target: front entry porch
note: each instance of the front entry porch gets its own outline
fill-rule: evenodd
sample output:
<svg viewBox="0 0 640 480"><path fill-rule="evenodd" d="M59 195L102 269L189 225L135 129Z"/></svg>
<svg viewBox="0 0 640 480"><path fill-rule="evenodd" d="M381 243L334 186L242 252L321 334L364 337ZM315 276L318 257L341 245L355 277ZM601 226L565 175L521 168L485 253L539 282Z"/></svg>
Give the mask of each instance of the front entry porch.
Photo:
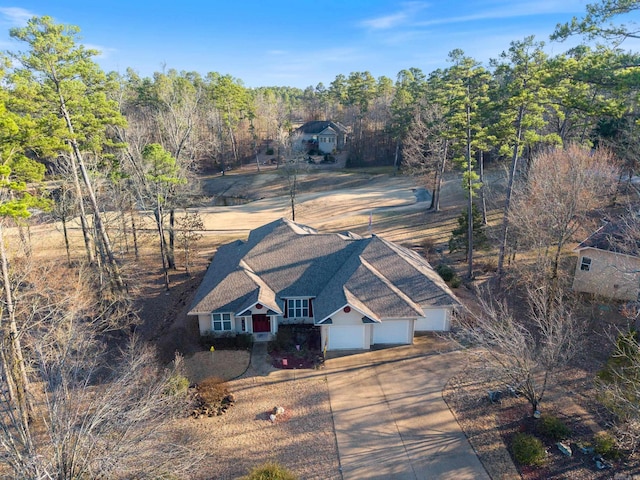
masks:
<svg viewBox="0 0 640 480"><path fill-rule="evenodd" d="M252 314L252 327L254 342L264 342L272 340L273 338L271 326L271 317L265 314Z"/></svg>

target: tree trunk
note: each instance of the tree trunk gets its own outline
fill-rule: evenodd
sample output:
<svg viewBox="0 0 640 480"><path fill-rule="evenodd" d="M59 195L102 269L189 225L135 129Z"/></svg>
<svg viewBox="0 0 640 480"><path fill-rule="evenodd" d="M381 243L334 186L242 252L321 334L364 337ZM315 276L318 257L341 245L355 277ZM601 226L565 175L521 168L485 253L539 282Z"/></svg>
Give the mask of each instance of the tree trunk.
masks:
<svg viewBox="0 0 640 480"><path fill-rule="evenodd" d="M467 181L468 195L467 207L468 211L467 220L468 220L467 243L468 241L467 256L468 265L467 274L467 279L473 279L473 192L472 177L471 144L470 108L470 106L467 102L466 109L466 119L467 123L466 127L466 147L467 173L468 177Z"/></svg>
<svg viewBox="0 0 640 480"><path fill-rule="evenodd" d="M133 241L134 247L134 251L135 259L138 260L139 258L139 254L137 234L137 229L135 221L135 213L132 205L131 203L130 210L131 224Z"/></svg>
<svg viewBox="0 0 640 480"><path fill-rule="evenodd" d="M169 283L168 264L166 256L166 249L163 225L162 214L162 209L159 197L158 195L157 201L157 205L154 213L159 236L160 247L160 251L162 259L162 264L164 281L166 290L169 291L170 287Z"/></svg>
<svg viewBox="0 0 640 480"><path fill-rule="evenodd" d="M400 141L399 138L396 142L394 160L394 172L398 172L399 168L399 155L400 145Z"/></svg>
<svg viewBox="0 0 640 480"><path fill-rule="evenodd" d="M120 214L121 225L123 238L124 242L124 249L127 254L129 253L129 244L126 218L124 205L123 204ZM122 249L122 245L121 243L121 247Z"/></svg>
<svg viewBox="0 0 640 480"><path fill-rule="evenodd" d="M480 182L481 183L480 190L482 209L483 224L486 225L488 224L487 218L486 195L484 173L484 154L480 150L479 155Z"/></svg>
<svg viewBox="0 0 640 480"><path fill-rule="evenodd" d="M170 269L176 270L175 255L175 209L171 207L169 215L169 247L167 257L168 265Z"/></svg>
<svg viewBox="0 0 640 480"><path fill-rule="evenodd" d="M505 204L503 218L503 222L501 236L501 240L497 270L499 276L503 274L504 261L508 239L509 221L510 205L515 175L516 175L520 144L522 132L522 119L523 121L525 107L522 104L519 109L516 124L516 135L513 152L512 159L507 188Z"/></svg>
<svg viewBox="0 0 640 480"><path fill-rule="evenodd" d="M12 379L16 402L23 426L25 438L31 443L30 433L28 427L33 408L30 398L30 387L16 320L11 285L9 277L9 271L7 255L4 243L4 233L2 224L0 221L0 264L2 271L2 278L4 285L4 292L8 321L8 342L8 358L5 357L9 364L4 366L5 374Z"/></svg>
<svg viewBox="0 0 640 480"><path fill-rule="evenodd" d="M80 212L80 219L83 236L88 262L91 265L95 263L94 252L90 234L90 228L88 222L84 205L82 188L81 187L78 174L77 164L73 155L69 155L71 166L73 181Z"/></svg>
<svg viewBox="0 0 640 480"><path fill-rule="evenodd" d="M448 153L448 140L445 141L442 158L439 166L439 170L435 187L434 191L434 195L435 201L433 206L433 210L437 212L440 211L440 195L442 182L444 173L446 166L446 161Z"/></svg>
<svg viewBox="0 0 640 480"><path fill-rule="evenodd" d="M97 233L106 255L110 272L111 279L114 283L118 291L126 291L126 286L122 278L119 267L116 261L106 229L103 223L101 214L90 177L89 176L79 147L74 135L74 130L70 115L66 108L64 98L59 91L60 106L60 110L64 118L71 137L68 142L72 149L72 154L75 158L84 182L92 208L94 216L94 221Z"/></svg>
<svg viewBox="0 0 640 480"><path fill-rule="evenodd" d="M67 228L66 215L63 213L61 217L61 221L63 229L63 233L65 245L68 264L70 267L72 266L70 252L70 247Z"/></svg>

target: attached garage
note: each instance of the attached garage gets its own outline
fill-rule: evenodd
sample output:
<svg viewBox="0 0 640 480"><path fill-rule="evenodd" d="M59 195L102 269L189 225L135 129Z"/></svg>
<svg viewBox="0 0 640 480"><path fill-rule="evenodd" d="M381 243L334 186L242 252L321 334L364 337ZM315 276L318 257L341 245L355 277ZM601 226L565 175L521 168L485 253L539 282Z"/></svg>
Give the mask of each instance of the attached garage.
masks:
<svg viewBox="0 0 640 480"><path fill-rule="evenodd" d="M442 308L437 309L424 309L425 316L417 319L415 330L418 331L448 331L450 327L450 309Z"/></svg>
<svg viewBox="0 0 640 480"><path fill-rule="evenodd" d="M413 335L413 329L414 321L411 319L407 319L403 320L388 320L373 325L373 344L408 344L412 343Z"/></svg>
<svg viewBox="0 0 640 480"><path fill-rule="evenodd" d="M327 327L328 341L328 350L368 349L369 347L368 343L365 343L365 339L366 325L332 325Z"/></svg>

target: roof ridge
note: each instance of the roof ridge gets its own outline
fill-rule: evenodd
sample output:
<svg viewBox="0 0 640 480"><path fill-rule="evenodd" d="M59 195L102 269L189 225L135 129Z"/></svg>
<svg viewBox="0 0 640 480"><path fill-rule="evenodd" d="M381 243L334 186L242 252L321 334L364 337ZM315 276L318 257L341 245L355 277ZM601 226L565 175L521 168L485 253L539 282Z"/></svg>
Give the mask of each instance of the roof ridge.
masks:
<svg viewBox="0 0 640 480"><path fill-rule="evenodd" d="M460 304L453 292L447 284L426 259L424 259L416 252L400 245L376 236L375 238L380 241L386 246L392 250L406 263L411 267L424 276L453 299L456 304Z"/></svg>
<svg viewBox="0 0 640 480"><path fill-rule="evenodd" d="M394 284L365 259L359 256L361 264L366 268L374 275L382 281L391 290L417 312L421 315L424 315L424 312L421 307L417 304Z"/></svg>

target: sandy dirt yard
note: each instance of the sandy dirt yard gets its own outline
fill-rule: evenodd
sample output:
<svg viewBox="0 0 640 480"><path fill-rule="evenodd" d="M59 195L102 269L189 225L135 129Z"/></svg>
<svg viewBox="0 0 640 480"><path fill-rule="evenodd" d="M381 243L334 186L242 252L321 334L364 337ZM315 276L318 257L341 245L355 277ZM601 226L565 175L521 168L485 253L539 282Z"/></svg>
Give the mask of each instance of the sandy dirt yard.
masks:
<svg viewBox="0 0 640 480"><path fill-rule="evenodd" d="M341 478L327 384L324 375L312 375L306 378L288 379L250 376L229 382L228 386L236 398L236 404L222 416L207 418L181 420L181 426L188 426L194 438L198 439L192 447L205 454L201 464L193 476L197 479L234 479L245 475L254 467L269 461L275 461L285 466L300 479L337 480ZM273 423L268 419L275 406L282 406L286 412Z"/></svg>

